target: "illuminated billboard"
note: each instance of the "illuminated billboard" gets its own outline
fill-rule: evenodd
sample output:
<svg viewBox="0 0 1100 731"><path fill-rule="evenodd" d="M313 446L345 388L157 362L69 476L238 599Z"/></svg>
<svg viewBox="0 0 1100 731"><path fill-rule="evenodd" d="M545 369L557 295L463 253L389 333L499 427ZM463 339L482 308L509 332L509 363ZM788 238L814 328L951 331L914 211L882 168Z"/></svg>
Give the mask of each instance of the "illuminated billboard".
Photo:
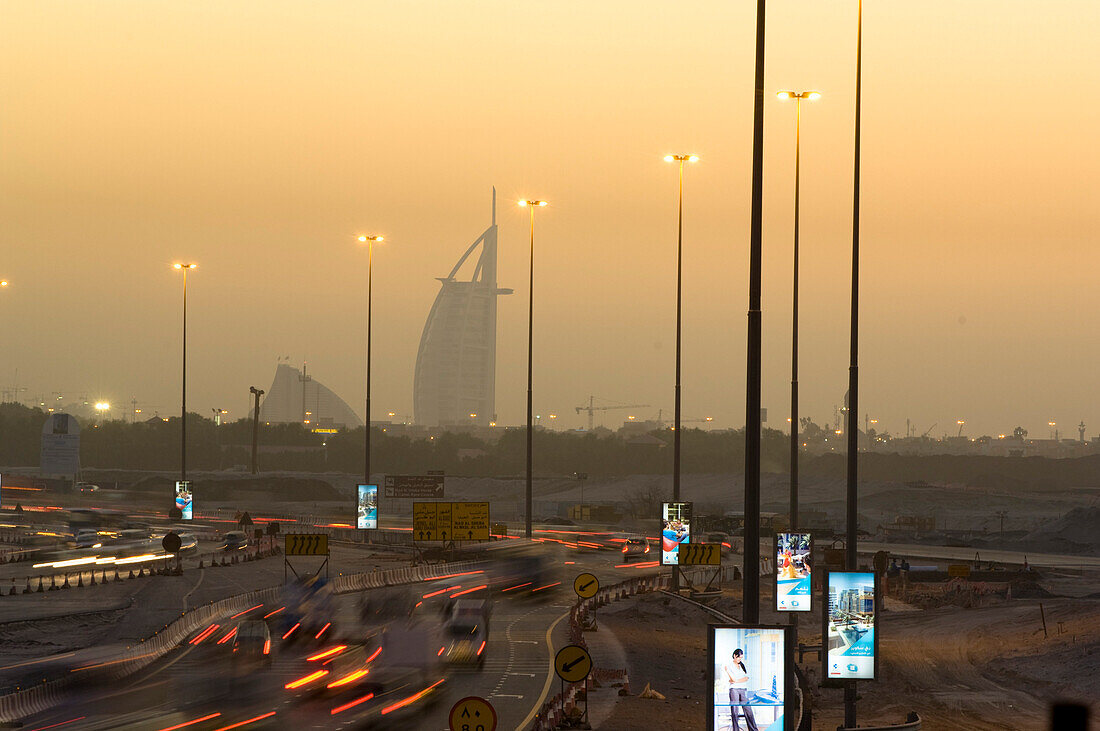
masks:
<svg viewBox="0 0 1100 731"><path fill-rule="evenodd" d="M740 730L744 728L781 731L791 724L796 713L787 713L787 700L794 697L788 686L788 669L793 667L789 627L726 625L708 625L708 642L709 683L707 731Z"/></svg>
<svg viewBox="0 0 1100 731"><path fill-rule="evenodd" d="M177 481L175 484L175 491L174 495L175 507L181 511L181 519L190 521L193 517L193 496L190 481Z"/></svg>
<svg viewBox="0 0 1100 731"><path fill-rule="evenodd" d="M377 507L378 495L378 486L362 484L358 485L357 529L378 529L378 511Z"/></svg>
<svg viewBox="0 0 1100 731"><path fill-rule="evenodd" d="M811 574L812 568L812 539L809 533L785 533L776 533L775 545L776 555L776 565L775 610L782 612L807 612L812 610Z"/></svg>
<svg viewBox="0 0 1100 731"><path fill-rule="evenodd" d="M678 552L680 544L690 542L692 503L688 502L679 502L675 503L662 503L661 565L678 565Z"/></svg>
<svg viewBox="0 0 1100 731"><path fill-rule="evenodd" d="M829 680L874 679L876 675L877 655L877 637L875 632L877 620L877 585L873 572L837 572L827 572L825 598L827 606L823 614L825 626L823 630L826 646L824 657L824 679Z"/></svg>

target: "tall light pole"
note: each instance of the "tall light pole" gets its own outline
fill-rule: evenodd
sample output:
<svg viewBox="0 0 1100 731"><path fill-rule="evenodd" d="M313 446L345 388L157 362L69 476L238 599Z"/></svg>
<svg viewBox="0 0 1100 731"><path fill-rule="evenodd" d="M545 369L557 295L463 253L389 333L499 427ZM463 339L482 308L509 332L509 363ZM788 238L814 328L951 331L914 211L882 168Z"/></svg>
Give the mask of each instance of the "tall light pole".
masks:
<svg viewBox="0 0 1100 731"><path fill-rule="evenodd" d="M820 93L815 91L796 91L784 90L777 93L780 100L792 99L796 101L795 189L794 204L792 322L792 364L791 397L790 470L790 496L789 513L790 531L796 531L798 523L798 383L798 337L799 315L799 245L800 223L800 135L801 103L803 99L814 100L820 97Z"/></svg>
<svg viewBox="0 0 1100 731"><path fill-rule="evenodd" d="M371 403L371 363L372 283L373 243L385 241L383 236L373 236L359 235L358 242L367 244L368 248L367 312L366 372L365 423L365 441L364 484L370 484L370 466L371 454L370 445L371 429L370 425Z"/></svg>
<svg viewBox="0 0 1100 731"><path fill-rule="evenodd" d="M533 347L533 293L534 249L534 214L535 208L544 207L549 204L544 200L524 200L517 201L520 207L526 207L530 209L530 262L529 285L529 322L528 345L527 390L526 456L526 488L525 507L526 511L525 530L525 538L532 538L532 469L533 447L532 365Z"/></svg>
<svg viewBox="0 0 1100 731"><path fill-rule="evenodd" d="M684 162L697 162L699 156L688 154L686 155L668 155L663 158L667 162L677 162L679 175L678 192L677 278L676 285L676 316L675 361L674 422L673 502L680 502L681 464L681 343L682 321L682 235ZM673 592L679 589L679 573L674 565L672 572Z"/></svg>
<svg viewBox="0 0 1100 731"><path fill-rule="evenodd" d="M743 623L754 624L759 621L760 501L761 475L761 431L762 427L761 394L762 319L761 306L762 274L762 185L764 118L765 22L765 0L757 0L756 21L753 135L751 189L749 284L749 299L747 317L746 417L745 428L745 484L744 493L745 537L743 563Z"/></svg>
<svg viewBox="0 0 1100 731"><path fill-rule="evenodd" d="M183 278L183 294L182 303L183 307L182 318L182 363L181 388L181 481L186 481L186 374L187 357L186 353L187 341L187 277L188 271L197 268L197 263L174 263L173 268L182 272Z"/></svg>
<svg viewBox="0 0 1100 731"><path fill-rule="evenodd" d="M858 0L854 132L852 267L851 316L849 386L849 397L847 417L847 457L845 566L849 571L857 570L858 490L858 330L859 274L860 194L861 151L861 62L862 40L862 0ZM850 680L845 683L844 698L844 717L846 727L856 727L856 681Z"/></svg>

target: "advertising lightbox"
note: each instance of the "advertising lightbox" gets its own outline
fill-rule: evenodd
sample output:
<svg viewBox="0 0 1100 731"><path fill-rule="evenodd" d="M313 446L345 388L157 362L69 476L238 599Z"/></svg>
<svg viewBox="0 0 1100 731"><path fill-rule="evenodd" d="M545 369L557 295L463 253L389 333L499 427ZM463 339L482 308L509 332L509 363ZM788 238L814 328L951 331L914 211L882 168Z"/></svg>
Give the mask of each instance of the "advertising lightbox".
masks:
<svg viewBox="0 0 1100 731"><path fill-rule="evenodd" d="M378 496L378 485L358 484L357 529L378 529L378 510L377 506Z"/></svg>
<svg viewBox="0 0 1100 731"><path fill-rule="evenodd" d="M190 481L177 481L175 484L175 491L174 495L175 507L181 511L181 518L184 520L193 520L193 496Z"/></svg>
<svg viewBox="0 0 1100 731"><path fill-rule="evenodd" d="M823 654L823 676L827 680L875 679L877 667L877 584L874 572L837 572L827 572L825 587L825 598L827 605L823 614L825 627L822 635L825 639L826 650Z"/></svg>
<svg viewBox="0 0 1100 731"><path fill-rule="evenodd" d="M785 532L776 534L775 544L776 556L776 585L775 590L776 610L782 612L809 612L812 608L811 572L812 568L812 536L808 533L798 533Z"/></svg>
<svg viewBox="0 0 1100 731"><path fill-rule="evenodd" d="M690 543L692 503L688 502L662 503L661 565L678 565L678 550L681 543Z"/></svg>
<svg viewBox="0 0 1100 731"><path fill-rule="evenodd" d="M709 682L707 731L739 730L744 728L782 731L792 724L794 714L787 712L788 699L793 698L788 682L788 670L793 667L789 627L729 625L708 625L708 650Z"/></svg>

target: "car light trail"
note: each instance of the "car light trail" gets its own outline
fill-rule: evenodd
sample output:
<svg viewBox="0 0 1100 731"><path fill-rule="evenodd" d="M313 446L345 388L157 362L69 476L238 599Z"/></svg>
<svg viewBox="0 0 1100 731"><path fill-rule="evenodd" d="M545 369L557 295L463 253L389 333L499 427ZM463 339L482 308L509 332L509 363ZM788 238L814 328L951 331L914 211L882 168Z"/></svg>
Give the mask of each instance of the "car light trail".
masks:
<svg viewBox="0 0 1100 731"><path fill-rule="evenodd" d="M337 680L330 683L326 686L329 689L339 687L351 683L368 674L369 671L365 669L360 669L349 674Z"/></svg>
<svg viewBox="0 0 1100 731"><path fill-rule="evenodd" d="M206 716L172 726L160 729L157 731L174 731L183 728L218 717L222 715L219 711Z"/></svg>
<svg viewBox="0 0 1100 731"><path fill-rule="evenodd" d="M383 648L379 647L368 657L366 661L367 663L371 662L378 657Z"/></svg>
<svg viewBox="0 0 1100 731"><path fill-rule="evenodd" d="M285 610L285 606L276 609L272 611L265 615L264 615L263 619L267 619Z"/></svg>
<svg viewBox="0 0 1100 731"><path fill-rule="evenodd" d="M462 585L458 585L446 588L431 592L422 596L422 599L430 598L447 592L456 589L460 589Z"/></svg>
<svg viewBox="0 0 1100 731"><path fill-rule="evenodd" d="M338 645L330 649L316 654L307 658L307 661L315 661L334 656L338 654L348 647L345 645Z"/></svg>
<svg viewBox="0 0 1100 731"><path fill-rule="evenodd" d="M437 654L437 657L440 656L444 653L445 649L445 647L441 647Z"/></svg>
<svg viewBox="0 0 1100 731"><path fill-rule="evenodd" d="M231 616L230 619L235 619L256 609L261 608L265 605L259 604L237 613L237 614Z"/></svg>
<svg viewBox="0 0 1100 731"><path fill-rule="evenodd" d="M457 597L487 588L487 583L486 585L482 585L461 591L451 595L449 598L453 599Z"/></svg>
<svg viewBox="0 0 1100 731"><path fill-rule="evenodd" d="M254 722L268 718L277 714L274 710L265 714L233 724L216 729L213 731L229 731L232 729L238 728Z"/></svg>
<svg viewBox="0 0 1100 731"><path fill-rule="evenodd" d="M310 674L289 683L285 684L284 688L290 690L299 688L323 677L329 674L329 671L325 670L318 670Z"/></svg>
<svg viewBox="0 0 1100 731"><path fill-rule="evenodd" d="M486 645L486 641L483 640L476 654L479 656L481 655Z"/></svg>
<svg viewBox="0 0 1100 731"><path fill-rule="evenodd" d="M238 628L235 627L227 633L224 637L217 641L216 645L221 645L234 637L237 633Z"/></svg>
<svg viewBox="0 0 1100 731"><path fill-rule="evenodd" d="M556 586L560 585L563 582L559 581L548 585L542 586L532 590L532 593L536 592Z"/></svg>
<svg viewBox="0 0 1100 731"><path fill-rule="evenodd" d="M534 582L528 582L523 584L507 588L502 590L502 593L512 591L516 589L520 589L527 586L529 586Z"/></svg>
<svg viewBox="0 0 1100 731"><path fill-rule="evenodd" d="M194 645L198 645L206 639L218 629L221 626L217 624L213 624L190 641L190 644Z"/></svg>
<svg viewBox="0 0 1100 731"><path fill-rule="evenodd" d="M87 717L82 716L80 717L57 723L46 726L38 727L35 729L30 730L32 731L44 731L47 729L55 728L61 726L81 720Z"/></svg>
<svg viewBox="0 0 1100 731"><path fill-rule="evenodd" d="M394 704L382 709L381 714L384 715L393 711L412 704L422 698L434 688L444 682L444 679L441 679L425 689Z"/></svg>
<svg viewBox="0 0 1100 731"><path fill-rule="evenodd" d="M483 570L464 572L434 577L425 578L424 581L435 581L463 576L483 574L485 570Z"/></svg>
<svg viewBox="0 0 1100 731"><path fill-rule="evenodd" d="M315 636L315 639L320 639L330 627L332 623L326 623L321 629Z"/></svg>
<svg viewBox="0 0 1100 731"><path fill-rule="evenodd" d="M282 637L283 641L286 639L300 627L300 623L297 623L291 627Z"/></svg>
<svg viewBox="0 0 1100 731"><path fill-rule="evenodd" d="M370 700L374 697L374 693L370 693L365 696L340 706L334 708L330 711L330 715L334 715L355 706Z"/></svg>

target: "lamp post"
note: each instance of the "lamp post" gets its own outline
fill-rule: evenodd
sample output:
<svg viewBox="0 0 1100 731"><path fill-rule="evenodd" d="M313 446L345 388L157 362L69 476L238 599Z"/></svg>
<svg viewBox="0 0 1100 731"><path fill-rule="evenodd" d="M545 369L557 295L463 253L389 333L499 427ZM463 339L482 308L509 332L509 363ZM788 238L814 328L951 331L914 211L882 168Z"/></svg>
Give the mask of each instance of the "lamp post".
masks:
<svg viewBox="0 0 1100 731"><path fill-rule="evenodd" d="M803 99L814 100L820 97L820 93L813 91L798 91L783 90L776 93L780 100L792 99L796 100L795 181L793 250L792 340L791 418L790 449L790 494L789 515L790 529L795 532L798 522L798 342L799 308L799 245L800 223L800 135L801 103Z"/></svg>
<svg viewBox="0 0 1100 731"><path fill-rule="evenodd" d="M860 195L861 149L861 64L862 42L862 0L858 0L854 132L853 188L852 268L849 392L847 419L846 532L845 567L852 572L857 569L858 489L858 333L859 273ZM845 727L856 727L856 682L851 680L845 682L844 697L844 711Z"/></svg>
<svg viewBox="0 0 1100 731"><path fill-rule="evenodd" d="M678 221L677 254L675 361L674 412L673 502L680 502L681 462L681 343L682 321L682 235L684 162L698 162L698 156L689 154L685 155L676 154L664 156L664 161L678 163L679 180L678 189ZM679 574L675 565L672 569L672 589L676 592L679 588Z"/></svg>
<svg viewBox="0 0 1100 731"><path fill-rule="evenodd" d="M525 507L526 511L525 528L525 538L532 538L532 473L533 439L532 370L533 342L533 290L534 236L534 214L535 208L544 207L549 204L544 200L529 200L525 199L517 202L520 207L526 207L530 209L530 259L529 282L529 318L528 349L527 388L526 456L526 486Z"/></svg>
<svg viewBox="0 0 1100 731"><path fill-rule="evenodd" d="M186 353L187 335L187 277L188 271L197 268L197 263L174 263L173 268L182 272L183 277L182 302L183 307L182 316L182 361L181 386L181 481L186 481L186 372L187 357Z"/></svg>
<svg viewBox="0 0 1100 731"><path fill-rule="evenodd" d="M365 439L364 484L370 484L370 462L371 458L370 445L371 429L370 424L371 402L371 337L372 281L373 243L385 241L383 236L372 236L360 235L357 240L361 243L366 243L368 247L367 314L366 370L365 425Z"/></svg>

